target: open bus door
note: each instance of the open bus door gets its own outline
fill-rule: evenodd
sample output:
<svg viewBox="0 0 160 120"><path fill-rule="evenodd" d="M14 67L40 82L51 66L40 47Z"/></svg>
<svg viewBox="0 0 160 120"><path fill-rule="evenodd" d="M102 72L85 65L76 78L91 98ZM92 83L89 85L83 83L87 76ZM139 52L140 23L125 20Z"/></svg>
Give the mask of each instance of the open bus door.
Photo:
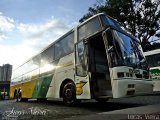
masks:
<svg viewBox="0 0 160 120"><path fill-rule="evenodd" d="M88 49L87 45L83 39L82 41L81 41L77 43L75 48L76 50L75 57L76 55L75 59L76 57L75 62L75 74L76 90L76 95L77 99L91 99L90 88L89 78L88 69Z"/></svg>
<svg viewBox="0 0 160 120"><path fill-rule="evenodd" d="M95 36L87 39L88 40L83 40L76 44L76 77L75 75L76 81L76 85L77 95L79 94L77 93L82 94L76 97L82 99L88 99L93 98L99 101L105 101L112 97L112 89L111 82L109 65L107 56L106 51L104 39L103 40L102 34L99 34ZM82 89L78 88L82 86L84 86ZM77 82L78 80L78 84Z"/></svg>
<svg viewBox="0 0 160 120"><path fill-rule="evenodd" d="M89 39L87 45L88 43L88 62L89 68L88 70L90 74L90 86L91 88L92 98L96 99L98 101L105 101L112 97L112 89L111 85L110 72L108 62L108 60L105 47L103 38L101 33Z"/></svg>

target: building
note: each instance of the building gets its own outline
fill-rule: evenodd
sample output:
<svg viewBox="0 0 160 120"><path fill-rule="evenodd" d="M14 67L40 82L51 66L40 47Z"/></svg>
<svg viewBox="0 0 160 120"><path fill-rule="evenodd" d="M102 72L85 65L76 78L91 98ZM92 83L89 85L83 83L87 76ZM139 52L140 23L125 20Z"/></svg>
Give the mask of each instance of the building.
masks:
<svg viewBox="0 0 160 120"><path fill-rule="evenodd" d="M0 66L0 81L10 81L11 80L12 70L12 65L8 64L4 64L3 66Z"/></svg>
<svg viewBox="0 0 160 120"><path fill-rule="evenodd" d="M8 64L4 64L3 66L0 66L0 99L8 99L9 97L10 84L12 72L12 65Z"/></svg>
<svg viewBox="0 0 160 120"><path fill-rule="evenodd" d="M2 66L0 66L0 81L2 81Z"/></svg>
<svg viewBox="0 0 160 120"><path fill-rule="evenodd" d="M10 83L10 81L0 81L0 100L3 99L9 99Z"/></svg>

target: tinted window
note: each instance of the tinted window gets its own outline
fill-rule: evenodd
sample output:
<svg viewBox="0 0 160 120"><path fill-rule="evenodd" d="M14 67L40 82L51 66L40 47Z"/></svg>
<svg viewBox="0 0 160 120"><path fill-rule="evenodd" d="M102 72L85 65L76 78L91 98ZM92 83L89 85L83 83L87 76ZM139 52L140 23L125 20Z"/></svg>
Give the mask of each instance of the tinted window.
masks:
<svg viewBox="0 0 160 120"><path fill-rule="evenodd" d="M79 41L95 33L100 30L100 26L101 28L98 17L96 18L94 18L94 19L79 27L78 31L78 35Z"/></svg>
<svg viewBox="0 0 160 120"><path fill-rule="evenodd" d="M32 76L32 72L29 72L24 75L23 76L23 80L27 80L25 81L30 80L31 80Z"/></svg>
<svg viewBox="0 0 160 120"><path fill-rule="evenodd" d="M20 66L18 69L17 67L17 69L13 71L12 79L19 77L22 75L22 71L21 73L22 70Z"/></svg>
<svg viewBox="0 0 160 120"><path fill-rule="evenodd" d="M74 48L74 34L72 33L68 35L65 37L61 39L63 40L58 41L55 45L55 59L58 58L62 57L63 56L72 52Z"/></svg>
<svg viewBox="0 0 160 120"><path fill-rule="evenodd" d="M54 47L52 46L50 47L41 53L41 66L42 66L53 61L54 57Z"/></svg>
<svg viewBox="0 0 160 120"><path fill-rule="evenodd" d="M61 42L63 51L64 51L64 54L67 54L73 51L74 45L74 34L72 33L70 34L64 38Z"/></svg>
<svg viewBox="0 0 160 120"><path fill-rule="evenodd" d="M32 65L32 69L34 69L39 68L40 64L40 55L35 56L33 59L32 57L33 64Z"/></svg>
<svg viewBox="0 0 160 120"><path fill-rule="evenodd" d="M86 76L87 72L86 74L86 63L87 65L86 60L87 60L86 57L86 49L84 44L82 40L81 42L79 42L76 46L76 74L80 76Z"/></svg>
<svg viewBox="0 0 160 120"><path fill-rule="evenodd" d="M61 42L57 42L55 45L55 59L56 59L62 56L64 51L62 51L62 49Z"/></svg>
<svg viewBox="0 0 160 120"><path fill-rule="evenodd" d="M32 60L29 61L22 66L23 75L24 74L30 72L32 69Z"/></svg>
<svg viewBox="0 0 160 120"><path fill-rule="evenodd" d="M114 27L118 29L123 29L124 31L124 27L119 24L120 23L111 18L107 16L103 16L105 15L101 16L102 22L104 26L109 25Z"/></svg>

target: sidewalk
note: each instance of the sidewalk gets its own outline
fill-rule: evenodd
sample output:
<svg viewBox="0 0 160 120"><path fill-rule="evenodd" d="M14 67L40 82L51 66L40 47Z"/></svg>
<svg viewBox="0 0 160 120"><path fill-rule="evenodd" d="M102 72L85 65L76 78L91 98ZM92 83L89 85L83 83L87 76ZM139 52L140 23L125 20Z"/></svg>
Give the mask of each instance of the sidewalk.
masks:
<svg viewBox="0 0 160 120"><path fill-rule="evenodd" d="M119 110L117 110L109 112L98 113L93 115L81 116L77 116L69 118L62 119L65 120L160 120L160 104L156 104L154 105L142 106L140 107L130 108Z"/></svg>

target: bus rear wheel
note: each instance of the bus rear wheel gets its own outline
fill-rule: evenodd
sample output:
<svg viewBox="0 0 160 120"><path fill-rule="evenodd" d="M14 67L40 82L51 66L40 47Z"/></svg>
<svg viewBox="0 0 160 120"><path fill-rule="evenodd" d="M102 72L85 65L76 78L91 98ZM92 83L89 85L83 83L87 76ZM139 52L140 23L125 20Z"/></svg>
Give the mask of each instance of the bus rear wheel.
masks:
<svg viewBox="0 0 160 120"><path fill-rule="evenodd" d="M68 82L63 88L63 102L68 106L74 106L76 103L77 102L76 97L76 93L75 86L72 82Z"/></svg>
<svg viewBox="0 0 160 120"><path fill-rule="evenodd" d="M28 98L22 98L21 97L20 102L27 102L28 100Z"/></svg>

